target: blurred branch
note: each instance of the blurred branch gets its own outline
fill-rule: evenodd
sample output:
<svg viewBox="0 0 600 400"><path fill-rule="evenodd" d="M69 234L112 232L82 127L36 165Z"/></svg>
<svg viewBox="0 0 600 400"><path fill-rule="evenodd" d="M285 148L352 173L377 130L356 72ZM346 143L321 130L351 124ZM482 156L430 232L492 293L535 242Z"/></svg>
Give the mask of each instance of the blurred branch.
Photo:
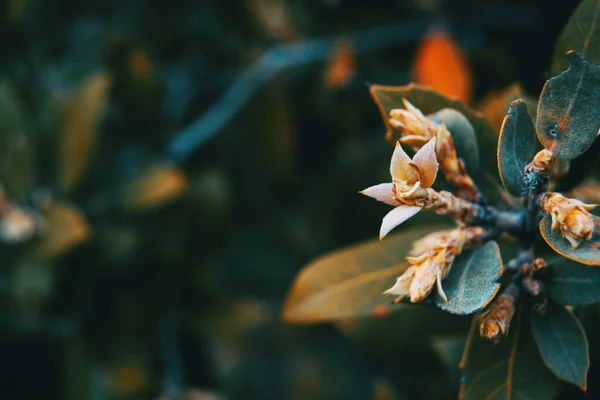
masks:
<svg viewBox="0 0 600 400"><path fill-rule="evenodd" d="M339 36L331 36L298 41L288 44L275 45L266 51L252 66L227 88L221 97L192 123L176 134L174 138L167 148L167 157L178 162L184 161L199 147L216 135L228 122L271 78L284 69L309 63L328 60L334 53ZM428 25L426 19L420 19L366 30L362 30L349 35L348 39L357 54L371 52L416 40L424 34Z"/></svg>

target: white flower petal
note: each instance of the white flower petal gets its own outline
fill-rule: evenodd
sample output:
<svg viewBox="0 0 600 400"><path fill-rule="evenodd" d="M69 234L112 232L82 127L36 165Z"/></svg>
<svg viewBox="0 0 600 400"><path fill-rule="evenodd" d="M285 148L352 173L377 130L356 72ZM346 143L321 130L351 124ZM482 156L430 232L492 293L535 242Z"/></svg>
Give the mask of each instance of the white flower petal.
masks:
<svg viewBox="0 0 600 400"><path fill-rule="evenodd" d="M438 170L438 164L435 150L436 138L435 136L420 149L414 156L412 161L418 168L422 187L429 188L435 181Z"/></svg>
<svg viewBox="0 0 600 400"><path fill-rule="evenodd" d="M423 119L425 118L422 112L408 101L406 98L403 98L402 100L404 105L406 109L407 110L413 113Z"/></svg>
<svg viewBox="0 0 600 400"><path fill-rule="evenodd" d="M417 267L411 266L399 277L397 279L394 285L389 289L384 292L384 294L389 295L394 295L402 297L408 296L409 294L410 285L415 274Z"/></svg>
<svg viewBox="0 0 600 400"><path fill-rule="evenodd" d="M390 167L390 172L393 180L398 180L407 182L411 183L415 183L418 179L418 175L410 165L411 161L410 157L406 153L399 142L397 142L392 157Z"/></svg>
<svg viewBox="0 0 600 400"><path fill-rule="evenodd" d="M379 238L381 240L394 228L410 218L419 212L423 208L418 206L401 205L397 207L391 211L383 218L382 223L380 230L380 234Z"/></svg>
<svg viewBox="0 0 600 400"><path fill-rule="evenodd" d="M360 192L365 195L373 198L377 200L393 206L398 206L399 202L397 201L393 192L393 183L383 183L368 188Z"/></svg>

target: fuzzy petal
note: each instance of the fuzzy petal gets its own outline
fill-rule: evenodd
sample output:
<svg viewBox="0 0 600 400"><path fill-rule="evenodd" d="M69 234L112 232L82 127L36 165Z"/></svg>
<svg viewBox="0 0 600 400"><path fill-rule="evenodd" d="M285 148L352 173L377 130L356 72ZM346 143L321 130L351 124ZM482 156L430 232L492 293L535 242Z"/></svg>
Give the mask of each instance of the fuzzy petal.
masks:
<svg viewBox="0 0 600 400"><path fill-rule="evenodd" d="M407 145L414 148L420 148L425 145L428 141L425 137L417 135L408 135L400 138L399 140L403 145Z"/></svg>
<svg viewBox="0 0 600 400"><path fill-rule="evenodd" d="M446 303L448 299L442 287L442 279L441 272L440 272L436 275L436 279L437 291L439 295Z"/></svg>
<svg viewBox="0 0 600 400"><path fill-rule="evenodd" d="M381 241L391 230L410 218L419 212L423 207L414 206L402 205L397 207L391 211L383 218L379 237Z"/></svg>
<svg viewBox="0 0 600 400"><path fill-rule="evenodd" d="M393 183L383 183L368 188L360 192L365 195L373 198L381 202L394 206L398 206L399 202L397 201L393 192Z"/></svg>
<svg viewBox="0 0 600 400"><path fill-rule="evenodd" d="M417 166L422 187L429 188L435 181L438 170L438 164L435 151L436 137L434 137L418 151L413 158L412 162Z"/></svg>
<svg viewBox="0 0 600 400"><path fill-rule="evenodd" d="M418 269L411 283L409 291L411 302L419 302L425 299L432 291L436 283L437 277L436 271L434 271L428 264L422 264Z"/></svg>
<svg viewBox="0 0 600 400"><path fill-rule="evenodd" d="M422 112L408 101L406 98L403 98L402 100L404 105L406 109L407 110L423 119L425 118Z"/></svg>
<svg viewBox="0 0 600 400"><path fill-rule="evenodd" d="M415 266L411 266L399 277L397 279L394 285L389 289L384 292L384 294L391 295L395 295L401 297L401 298L409 295L409 291L410 285L417 269Z"/></svg>
<svg viewBox="0 0 600 400"><path fill-rule="evenodd" d="M393 179L396 180L403 181L411 183L416 183L418 180L418 174L410 166L411 160L404 150L399 142L397 142L392 157L390 167L390 172Z"/></svg>

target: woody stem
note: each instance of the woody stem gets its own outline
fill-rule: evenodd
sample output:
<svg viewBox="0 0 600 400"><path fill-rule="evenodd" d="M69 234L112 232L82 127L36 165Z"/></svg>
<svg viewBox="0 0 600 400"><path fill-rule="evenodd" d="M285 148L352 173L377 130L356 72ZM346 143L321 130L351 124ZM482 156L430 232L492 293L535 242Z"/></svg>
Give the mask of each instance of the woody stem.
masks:
<svg viewBox="0 0 600 400"><path fill-rule="evenodd" d="M456 196L449 192L443 191L438 192L432 189L428 189L428 195L425 205L425 209L434 209L436 213L446 215L469 226L479 226L497 231L498 233L505 232L515 236L522 236L524 232L526 224L526 217L525 213L511 210L499 210L490 206L485 206L465 200Z"/></svg>

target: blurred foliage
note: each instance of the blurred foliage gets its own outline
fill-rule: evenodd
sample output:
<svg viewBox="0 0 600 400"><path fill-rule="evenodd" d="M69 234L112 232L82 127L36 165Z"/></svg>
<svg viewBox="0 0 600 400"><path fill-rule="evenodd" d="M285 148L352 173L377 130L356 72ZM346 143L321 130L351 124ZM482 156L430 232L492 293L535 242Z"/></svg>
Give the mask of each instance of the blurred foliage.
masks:
<svg viewBox="0 0 600 400"><path fill-rule="evenodd" d="M463 74L460 87L453 87L477 105L490 90L500 91L519 81L522 93L538 93L547 74L556 39L578 1L564 1L549 7L547 1L339 0L252 0L236 2L131 0L127 1L7 0L0 11L0 151L2 266L0 270L0 399L39 399L452 399L456 392L455 374L425 332L453 335L465 329L466 319L434 311L402 314L407 320L383 315L364 321L301 327L284 325L278 320L286 292L300 267L318 254L371 237L385 207L354 194L377 178L386 179L389 146L381 140L381 122L363 81L406 84L416 70L426 75L429 67L414 68L428 31L445 32L444 51L457 51L456 68ZM268 80L228 119L210 122L219 128L213 138L173 156L173 141L204 117L212 105L235 108L223 94L270 50L302 40L316 44L315 37L328 37L336 50L305 56L315 62L293 63ZM440 77L422 77L433 85Z"/></svg>

